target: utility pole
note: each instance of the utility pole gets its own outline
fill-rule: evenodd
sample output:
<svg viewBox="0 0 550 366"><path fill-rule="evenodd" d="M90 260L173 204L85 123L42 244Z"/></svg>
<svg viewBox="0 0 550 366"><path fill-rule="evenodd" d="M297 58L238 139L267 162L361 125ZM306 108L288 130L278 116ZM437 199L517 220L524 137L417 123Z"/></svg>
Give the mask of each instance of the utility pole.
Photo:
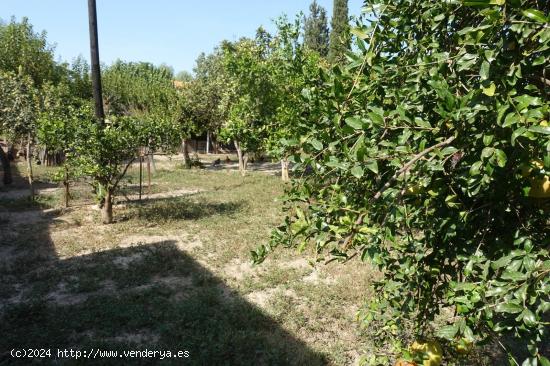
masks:
<svg viewBox="0 0 550 366"><path fill-rule="evenodd" d="M105 116L103 107L102 92L100 67L99 58L98 33L97 28L97 21L96 0L88 0L89 29L90 37L91 65L91 71L93 94L95 105L95 115L98 123L103 124Z"/></svg>

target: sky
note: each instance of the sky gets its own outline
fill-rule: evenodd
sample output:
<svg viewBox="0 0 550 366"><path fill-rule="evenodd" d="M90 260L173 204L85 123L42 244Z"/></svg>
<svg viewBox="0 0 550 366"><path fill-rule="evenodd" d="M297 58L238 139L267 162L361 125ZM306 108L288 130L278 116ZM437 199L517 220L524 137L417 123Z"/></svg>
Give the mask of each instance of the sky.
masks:
<svg viewBox="0 0 550 366"><path fill-rule="evenodd" d="M252 37L259 26L273 31L273 26L271 20L284 13L292 17L300 11L307 13L311 0L154 0L96 0L97 4L100 55L101 61L108 64L117 59L128 61L144 61L159 65L164 63L173 67L176 73L183 70L192 71L195 59L202 52L209 53L224 39L232 41L244 36ZM36 32L46 30L49 43L55 44L56 59L70 62L80 54L89 60L89 38L87 6L87 0L0 0L0 19L7 22L13 15L19 20L23 17L28 17ZM363 0L349 0L349 15L359 15ZM332 14L332 0L317 0L327 11L329 22Z"/></svg>

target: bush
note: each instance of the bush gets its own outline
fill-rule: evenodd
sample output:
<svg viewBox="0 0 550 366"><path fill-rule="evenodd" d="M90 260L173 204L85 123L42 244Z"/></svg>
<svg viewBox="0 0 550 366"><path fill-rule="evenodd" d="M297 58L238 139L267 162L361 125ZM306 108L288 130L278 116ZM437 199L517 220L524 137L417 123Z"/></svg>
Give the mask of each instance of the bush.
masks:
<svg viewBox="0 0 550 366"><path fill-rule="evenodd" d="M523 0L486 0L466 1L366 0L366 8L372 21L353 29L360 54L350 54L348 66L321 73L323 85L303 92L310 106L295 143L300 152L292 157L297 169L309 172L294 182L285 199L290 212L283 225L274 231L271 242L252 254L258 263L277 245L315 249L319 260L334 259L345 261L357 256L378 266L385 277L375 285L378 296L368 303L360 317L380 342L379 354L404 354L407 333L416 340L437 337L451 346L465 341L479 343L501 338L514 339L525 348L505 349L511 358L525 358L525 365L549 364L538 349L548 335L548 322L543 318L550 308L550 229L547 181L550 170L550 139L547 68L550 48L549 3ZM443 317L446 324L432 328L437 317ZM387 356L370 361L388 365Z"/></svg>

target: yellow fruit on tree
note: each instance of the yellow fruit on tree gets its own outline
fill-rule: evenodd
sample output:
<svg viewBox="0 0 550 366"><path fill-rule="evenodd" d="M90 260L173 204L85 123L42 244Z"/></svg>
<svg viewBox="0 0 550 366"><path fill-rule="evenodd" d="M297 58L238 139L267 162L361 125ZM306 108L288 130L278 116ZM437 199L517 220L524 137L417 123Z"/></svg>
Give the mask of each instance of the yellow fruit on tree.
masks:
<svg viewBox="0 0 550 366"><path fill-rule="evenodd" d="M531 180L531 188L529 192L529 196L535 198L550 198L550 176L545 176L541 178L536 178Z"/></svg>
<svg viewBox="0 0 550 366"><path fill-rule="evenodd" d="M533 160L527 165L523 165L521 168L521 173L524 178L529 178L531 187L529 193L529 197L536 198L550 198L550 178L548 175L540 176L530 178L532 174L533 170L539 171L543 169L544 165L542 161L538 160Z"/></svg>
<svg viewBox="0 0 550 366"><path fill-rule="evenodd" d="M423 192L424 188L423 186L419 184L414 184L416 185L407 186L404 193L405 196L414 196L419 194Z"/></svg>
<svg viewBox="0 0 550 366"><path fill-rule="evenodd" d="M433 341L427 342L418 342L416 341L410 346L410 350L414 353L423 357L423 366L440 366L442 359L442 349L438 342Z"/></svg>
<svg viewBox="0 0 550 366"><path fill-rule="evenodd" d="M416 363L411 362L404 360L399 360L393 365L396 366L417 366Z"/></svg>

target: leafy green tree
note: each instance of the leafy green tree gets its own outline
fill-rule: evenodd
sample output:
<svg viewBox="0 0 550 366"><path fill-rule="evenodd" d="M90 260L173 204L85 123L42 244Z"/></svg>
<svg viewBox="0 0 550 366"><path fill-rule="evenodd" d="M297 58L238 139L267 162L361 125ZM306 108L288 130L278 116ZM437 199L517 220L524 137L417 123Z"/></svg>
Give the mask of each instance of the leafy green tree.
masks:
<svg viewBox="0 0 550 366"><path fill-rule="evenodd" d="M10 22L4 25L0 25L0 70L30 76L36 87L40 87L44 82L54 80L56 76L55 70L54 53L54 48L47 43L46 32L36 33L27 18L22 18L21 22L17 22L13 17Z"/></svg>
<svg viewBox="0 0 550 366"><path fill-rule="evenodd" d="M74 86L63 83L57 85L45 84L42 90L42 108L37 123L37 139L39 143L45 150L47 154L61 155L61 167L55 178L63 183L64 191L64 199L65 207L69 206L70 193L69 188L71 179L76 178L71 159L74 157L74 142L76 133L82 124L86 124L88 119L92 118L92 114L90 100L83 100L77 97L74 92Z"/></svg>
<svg viewBox="0 0 550 366"><path fill-rule="evenodd" d="M166 68L153 66L147 63L127 63L118 61L104 70L103 79L105 102L108 114L104 126L95 123L92 118L84 119L74 133L74 140L70 148L70 163L74 165L75 174L91 176L102 207L102 219L104 223L113 223L112 209L115 192L127 170L135 159L139 149L155 150L162 147L170 149L180 137L174 119L174 107L177 101L172 72Z"/></svg>
<svg viewBox="0 0 550 366"><path fill-rule="evenodd" d="M193 79L193 75L189 72L184 70L182 71L181 71L175 76L175 80L183 82L189 82Z"/></svg>
<svg viewBox="0 0 550 366"><path fill-rule="evenodd" d="M326 10L314 0L309 7L310 14L306 17L304 25L304 42L305 46L312 50L317 51L320 55L325 57L328 55L329 43L329 34L328 23L326 15Z"/></svg>
<svg viewBox="0 0 550 366"><path fill-rule="evenodd" d="M2 80L6 89L2 96L4 109L2 113L6 116L13 116L13 120L6 119L2 121L3 127L2 132L8 136L21 138L23 135L32 146L34 133L32 129L36 117L37 105L37 90L44 82L54 80L58 75L53 57L53 47L48 45L45 32L36 33L26 17L19 22L13 17L9 23L0 23L0 70L3 74ZM0 155L4 172L4 184L12 183L10 164L5 153L1 150ZM21 104L16 103L26 103L20 111L11 108L20 108ZM33 165L28 165L30 174ZM28 177L32 182L32 173ZM30 151L29 143L26 149ZM32 80L29 84L27 77Z"/></svg>
<svg viewBox="0 0 550 366"><path fill-rule="evenodd" d="M27 173L31 195L31 200L34 196L32 166L31 149L35 136L36 121L38 113L38 107L37 92L30 77L25 75L21 72L18 74L9 73L0 71L0 113L0 131L10 139L21 138L26 140ZM3 163L4 167L4 183L9 183L9 179L6 179L6 174L10 178L6 165L9 167L9 162Z"/></svg>
<svg viewBox="0 0 550 366"><path fill-rule="evenodd" d="M68 77L67 83L69 86L72 98L76 98L82 101L88 101L92 99L92 90L90 74L90 66L86 59L80 55L73 60L65 73Z"/></svg>
<svg viewBox="0 0 550 366"><path fill-rule="evenodd" d="M332 63L338 63L343 61L345 53L349 50L350 46L348 9L348 0L334 0L333 5L333 13L331 23L331 29L329 47L328 55L329 59Z"/></svg>
<svg viewBox="0 0 550 366"><path fill-rule="evenodd" d="M178 100L176 110L175 120L179 128L181 136L181 145L185 167L189 169L193 165L189 154L189 139L194 135L203 133L207 125L210 121L211 106L208 102L209 96L205 94L204 85L196 79L194 79L178 88Z"/></svg>
<svg viewBox="0 0 550 366"><path fill-rule="evenodd" d="M370 21L354 30L359 39L359 52L345 68L335 67L333 73L321 72L322 83L305 93L311 106L298 134L303 137L293 143L298 152L291 157L304 178L294 180L286 202L289 214L283 226L274 231L271 242L255 251L255 259L260 262L277 244L316 251L318 260L349 260L356 256L377 266L383 274L360 317L379 344L379 352L371 351L370 364L390 364L388 353L422 363L423 352L405 352L411 341L437 337L445 348L445 358L458 358L461 344L486 344L496 339L506 350L512 364L548 365L540 347L548 340L547 314L550 309L550 246L548 203L550 192L550 136L547 68L550 48L549 3L523 0L503 1L420 2L413 0L366 0Z"/></svg>
<svg viewBox="0 0 550 366"><path fill-rule="evenodd" d="M77 176L89 176L93 178L93 184L100 203L103 223L108 224L113 223L113 204L115 192L126 173L138 154L138 150L142 147L153 149L158 148L159 139L157 135L158 129L152 120L136 118L125 116L110 116L106 121L104 127L97 124L93 116L87 116L90 118L81 119L75 131L69 150L68 158L74 172Z"/></svg>
<svg viewBox="0 0 550 366"><path fill-rule="evenodd" d="M281 176L284 181L289 180L289 164L288 157L293 154L296 150L293 146L301 129L300 125L303 121L303 116L309 112L309 100L304 98L303 91L319 82L318 70L323 61L318 53L300 42L302 26L300 16L292 24L284 16L276 21L277 33L272 39L269 46L270 50L268 59L269 71L272 86L274 91L273 95L275 107L273 115L268 119L265 129L264 146L271 156L281 160Z"/></svg>
<svg viewBox="0 0 550 366"><path fill-rule="evenodd" d="M212 54L208 55L203 54L198 57L194 70L195 80L200 86L201 93L204 100L202 104L202 113L205 117L203 118L204 129L211 131L218 131L227 118L227 105L225 91L227 87L228 77L223 62L223 53L220 48L216 48Z"/></svg>
<svg viewBox="0 0 550 366"><path fill-rule="evenodd" d="M259 30L255 39L244 38L234 43L226 43L221 46L224 53L224 67L228 75L227 92L228 118L221 131L221 137L228 141L233 141L239 158L239 169L242 175L245 175L249 153L258 151L262 149L262 142L265 131L265 123L274 113L276 106L275 90L270 79L269 65L267 60L269 55L269 37L265 31Z"/></svg>

